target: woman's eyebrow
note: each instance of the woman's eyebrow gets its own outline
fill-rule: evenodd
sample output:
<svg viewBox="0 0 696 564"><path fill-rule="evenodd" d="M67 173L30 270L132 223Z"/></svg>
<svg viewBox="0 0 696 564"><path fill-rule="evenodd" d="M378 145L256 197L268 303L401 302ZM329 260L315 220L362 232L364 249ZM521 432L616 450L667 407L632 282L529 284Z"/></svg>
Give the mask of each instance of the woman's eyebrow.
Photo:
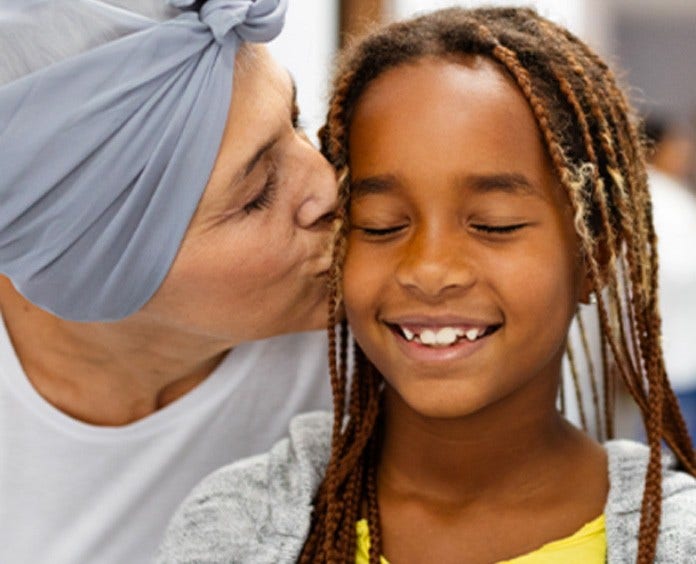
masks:
<svg viewBox="0 0 696 564"><path fill-rule="evenodd" d="M262 144L249 160L245 163L241 169L243 172L240 178L236 179L237 181L245 178L249 175L256 165L263 157L279 140L281 132L276 132L272 137ZM297 105L297 89L295 81L291 73L287 71L291 88L291 96L288 108L290 118L292 121Z"/></svg>
<svg viewBox="0 0 696 564"><path fill-rule="evenodd" d="M290 79L292 91L292 96L290 106L290 114L292 118L298 106L297 95L298 97L296 82L293 75L288 70L288 75Z"/></svg>
<svg viewBox="0 0 696 564"><path fill-rule="evenodd" d="M242 180L249 175L256 165L263 157L266 153L272 149L274 145L278 142L280 135L277 134L263 144L245 164L243 168Z"/></svg>

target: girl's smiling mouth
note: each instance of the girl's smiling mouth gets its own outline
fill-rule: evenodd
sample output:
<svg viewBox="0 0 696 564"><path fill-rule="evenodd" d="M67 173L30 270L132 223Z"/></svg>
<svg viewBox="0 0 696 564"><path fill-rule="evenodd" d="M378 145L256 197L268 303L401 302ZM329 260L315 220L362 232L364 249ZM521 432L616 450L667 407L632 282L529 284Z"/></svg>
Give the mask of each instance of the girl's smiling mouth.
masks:
<svg viewBox="0 0 696 564"><path fill-rule="evenodd" d="M407 355L419 360L426 360L449 359L455 356L467 356L480 348L485 342L485 338L494 333L501 327L503 323L487 323L479 321L468 321L449 319L434 320L415 319L410 319L383 321L391 332L396 336L398 345Z"/></svg>

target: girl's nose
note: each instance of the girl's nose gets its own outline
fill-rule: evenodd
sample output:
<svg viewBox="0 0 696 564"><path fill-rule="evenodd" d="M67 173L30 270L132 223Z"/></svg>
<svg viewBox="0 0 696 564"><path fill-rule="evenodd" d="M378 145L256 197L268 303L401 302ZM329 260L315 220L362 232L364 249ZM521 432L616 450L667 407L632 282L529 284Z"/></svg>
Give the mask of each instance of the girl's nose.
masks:
<svg viewBox="0 0 696 564"><path fill-rule="evenodd" d="M415 235L410 245L405 246L403 256L396 270L396 278L399 284L409 291L425 299L435 299L448 296L453 293L469 288L475 283L476 277L472 262L466 255L465 251L453 243L454 237L430 233L432 234Z"/></svg>

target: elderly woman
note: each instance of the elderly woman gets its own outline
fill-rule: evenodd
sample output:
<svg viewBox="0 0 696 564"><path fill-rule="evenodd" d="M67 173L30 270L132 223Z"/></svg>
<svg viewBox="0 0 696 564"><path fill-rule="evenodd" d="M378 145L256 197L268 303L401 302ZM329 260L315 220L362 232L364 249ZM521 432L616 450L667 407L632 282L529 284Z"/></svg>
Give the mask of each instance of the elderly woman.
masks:
<svg viewBox="0 0 696 564"><path fill-rule="evenodd" d="M286 0L172 0L166 9L133 0L130 4L148 9L147 16L97 0L0 0L0 511L0 558L1 562L120 563L149 562L172 511L193 485L212 469L237 458L265 450L286 431L288 421L296 412L328 406L324 332L276 336L320 328L325 324L325 282L336 184L332 170L298 128L294 82L261 45L281 31Z"/></svg>

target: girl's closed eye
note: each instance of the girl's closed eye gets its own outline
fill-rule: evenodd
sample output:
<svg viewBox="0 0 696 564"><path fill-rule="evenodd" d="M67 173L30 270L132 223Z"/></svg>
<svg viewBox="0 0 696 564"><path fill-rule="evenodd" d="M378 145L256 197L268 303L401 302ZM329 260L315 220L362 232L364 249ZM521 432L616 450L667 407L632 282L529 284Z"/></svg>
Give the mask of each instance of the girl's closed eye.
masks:
<svg viewBox="0 0 696 564"><path fill-rule="evenodd" d="M494 225L482 223L472 224L472 228L479 232L494 235L504 235L516 232L528 226L528 223L516 223L499 225L495 224Z"/></svg>
<svg viewBox="0 0 696 564"><path fill-rule="evenodd" d="M395 210L393 206L371 199L367 205L364 201L352 203L349 215L350 230L369 240L380 240L387 239L400 233L408 226L409 222L407 215L401 210Z"/></svg>
<svg viewBox="0 0 696 564"><path fill-rule="evenodd" d="M353 229L356 229L362 232L366 236L375 238L386 237L397 234L406 227L405 223L400 225L397 225L381 227L373 227L365 226L353 225Z"/></svg>
<svg viewBox="0 0 696 564"><path fill-rule="evenodd" d="M260 192L249 202L243 206L243 211L248 215L254 212L269 208L273 202L277 193L278 181L277 169L275 165L271 164L268 170L266 180Z"/></svg>
<svg viewBox="0 0 696 564"><path fill-rule="evenodd" d="M383 238L398 234L406 228L406 224L402 223L380 226L376 225L372 226L367 223L354 222L352 228L371 238ZM470 225L475 231L489 236L502 236L512 234L521 230L529 225L530 223L520 222L501 224L479 223L474 223Z"/></svg>

